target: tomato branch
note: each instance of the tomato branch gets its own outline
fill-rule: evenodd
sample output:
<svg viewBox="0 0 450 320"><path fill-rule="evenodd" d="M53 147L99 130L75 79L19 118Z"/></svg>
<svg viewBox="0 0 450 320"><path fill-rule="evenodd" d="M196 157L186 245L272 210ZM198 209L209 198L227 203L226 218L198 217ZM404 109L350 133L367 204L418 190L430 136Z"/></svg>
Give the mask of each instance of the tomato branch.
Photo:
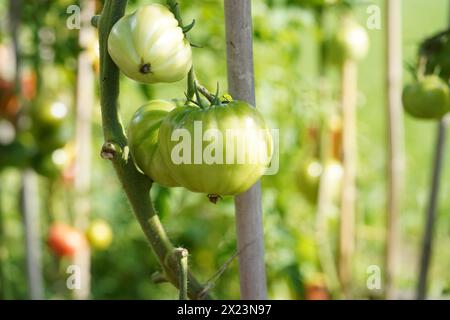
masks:
<svg viewBox="0 0 450 320"><path fill-rule="evenodd" d="M128 0L106 0L101 16L97 19L100 43L100 97L104 137L106 141L102 149L102 157L111 160L118 177L136 216L156 256L164 271L166 277L175 287L180 288L177 262L170 258L174 249L153 207L149 194L152 184L150 179L138 172L130 156L125 133L120 117L118 100L119 96L119 70L110 57L107 50L108 37L112 27L124 14ZM187 293L191 299L204 298L211 298L207 295L203 298L204 289L193 276L189 274Z"/></svg>
<svg viewBox="0 0 450 320"><path fill-rule="evenodd" d="M199 82L196 77L194 67L193 65L188 74L187 85L187 89L186 96L188 100L193 98L195 94L195 86L199 90L201 94L211 102L215 101L214 100L214 96L203 86ZM171 11L174 15L184 33L186 33L192 29L195 24L195 19L187 26L184 25L179 6L178 2L175 0L167 0L167 5Z"/></svg>

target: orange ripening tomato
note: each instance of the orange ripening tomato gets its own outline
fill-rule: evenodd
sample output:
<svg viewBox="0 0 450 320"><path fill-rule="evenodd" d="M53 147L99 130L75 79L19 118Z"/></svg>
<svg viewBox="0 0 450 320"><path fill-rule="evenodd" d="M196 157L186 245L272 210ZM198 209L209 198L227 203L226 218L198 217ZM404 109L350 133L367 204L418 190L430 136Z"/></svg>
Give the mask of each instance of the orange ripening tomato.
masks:
<svg viewBox="0 0 450 320"><path fill-rule="evenodd" d="M61 223L56 223L51 226L49 232L48 241L48 245L57 256L61 257L65 256L69 257L73 257L79 250L81 250L87 246L87 242L85 237L83 233L72 227L68 225Z"/></svg>
<svg viewBox="0 0 450 320"><path fill-rule="evenodd" d="M13 84L0 78L0 116L3 116L9 120L13 120L16 116L19 110L19 105L18 100L14 92L15 90Z"/></svg>
<svg viewBox="0 0 450 320"><path fill-rule="evenodd" d="M22 91L23 96L26 100L31 101L36 96L37 80L36 74L32 71L28 71L23 74L21 81Z"/></svg>
<svg viewBox="0 0 450 320"><path fill-rule="evenodd" d="M323 285L316 284L312 283L313 284L306 284L305 293L305 299L308 300L330 300L330 297L327 288Z"/></svg>

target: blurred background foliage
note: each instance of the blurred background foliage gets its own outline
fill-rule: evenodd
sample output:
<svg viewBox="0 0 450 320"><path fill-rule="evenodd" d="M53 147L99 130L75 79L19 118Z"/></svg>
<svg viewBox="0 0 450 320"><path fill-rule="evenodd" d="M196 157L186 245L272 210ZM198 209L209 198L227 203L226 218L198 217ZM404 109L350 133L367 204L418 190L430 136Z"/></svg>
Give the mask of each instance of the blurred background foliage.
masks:
<svg viewBox="0 0 450 320"><path fill-rule="evenodd" d="M301 299L311 296L310 285L323 285L323 275L319 265L315 238L316 208L314 201L314 182L305 187L304 169L317 155L318 143L313 130L332 124L337 114L339 85L337 71L332 68L327 72L329 94L324 98L320 74L323 62L320 57L319 40L323 32L318 23L315 1L273 0L253 0L255 70L257 106L271 127L280 129L280 169L277 175L263 177L263 203L269 299ZM381 29L367 30L370 38L370 50L367 58L359 64L358 118L357 229L356 255L354 260L352 290L356 298L377 298L382 292L368 290L366 285L368 265L383 266L386 211L386 180L385 26L383 19ZM110 165L98 156L103 140L99 106L96 100L93 122L92 147L92 217L105 219L112 226L114 238L112 245L105 251L92 251L92 298L160 299L177 297L177 292L168 284L153 284L150 277L159 267L130 208ZM22 73L36 69L37 93L22 103L30 110L40 105L63 101L69 108L68 122L63 125L73 136L74 97L78 48L77 31L66 28L67 7L78 2L69 0L47 1L24 1L19 39ZM214 206L203 196L179 188L167 190L156 185L152 190L153 200L172 241L190 251L190 269L204 282L208 281L236 252L233 198L227 197ZM418 259L431 170L431 157L436 125L405 117L406 135L406 184L400 217L401 233L398 286L404 296L410 297L416 285ZM24 237L18 201L21 168L6 165L0 172L1 206L0 252L2 273L1 292L3 299L28 298L24 254ZM189 35L189 40L200 48L193 48L197 77L207 88L214 89L218 81L222 90L226 90L226 57L222 1L216 0L180 1L184 20L196 19L196 25ZM45 238L52 221L72 222L76 213L70 205L73 194L70 173L50 178L41 176L39 181L41 226L44 263L46 299L71 297L65 286L67 260L56 258L48 249ZM448 0L403 0L403 32L404 62L414 63L419 42L425 37L447 27ZM435 249L430 279L430 296L445 297L450 289L450 215L450 203L447 196L450 191L450 173L446 167L442 184ZM142 86L125 77L121 77L121 113L126 124L136 109L151 98L169 99L182 97L186 84ZM240 297L237 262L235 258L214 283L213 292L216 297L231 299ZM7 1L0 3L1 38L0 63L3 79L11 80L10 48L12 42L7 24L8 12ZM335 253L338 228L338 207L330 207L327 213L328 238ZM367 7L372 3L384 10L384 1L374 0L351 4L357 20L364 27L368 18ZM129 0L128 11L150 2L146 0ZM22 116L22 131L26 133L30 115ZM327 11L331 21L336 20L336 7ZM0 149L0 159L6 155L6 149ZM405 83L411 76L405 71Z"/></svg>

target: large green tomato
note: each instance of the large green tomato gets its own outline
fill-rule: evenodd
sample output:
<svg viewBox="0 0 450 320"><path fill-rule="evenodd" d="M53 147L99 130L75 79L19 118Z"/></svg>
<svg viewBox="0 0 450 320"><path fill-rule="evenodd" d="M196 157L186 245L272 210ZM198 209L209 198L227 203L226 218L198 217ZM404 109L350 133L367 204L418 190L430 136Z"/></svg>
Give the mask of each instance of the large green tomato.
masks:
<svg viewBox="0 0 450 320"><path fill-rule="evenodd" d="M249 189L264 173L270 162L273 150L272 138L264 120L257 110L241 100L202 108L195 106L185 106L176 108L163 118L159 131L149 129L148 142L146 134L139 135L131 134L129 128L130 149L136 161L142 170L154 180L164 186L182 186L192 191L220 196L225 195L236 195ZM141 121L146 121L142 116L142 110L138 110L132 121L132 126ZM148 114L149 122L157 126L153 115ZM159 172L155 169L158 162ZM155 144L155 135L159 136ZM146 155L145 146L149 149ZM150 164L147 168L143 164Z"/></svg>
<svg viewBox="0 0 450 320"><path fill-rule="evenodd" d="M426 76L417 82L408 85L404 88L402 98L405 111L413 117L424 119L438 119L450 111L450 92L447 84L437 76L433 75Z"/></svg>
<svg viewBox="0 0 450 320"><path fill-rule="evenodd" d="M369 39L365 28L361 26L352 20L347 20L343 24L333 36L326 41L325 46L328 61L337 65L342 65L347 60L358 61L362 59L367 55L369 46Z"/></svg>
<svg viewBox="0 0 450 320"><path fill-rule="evenodd" d="M158 138L159 128L164 118L176 107L173 103L162 100L153 100L137 110L132 119L128 128L128 135L129 147L133 158L138 167L148 176L153 180L167 187L179 186L172 178L168 171L168 169L159 152L157 152L158 146Z"/></svg>
<svg viewBox="0 0 450 320"><path fill-rule="evenodd" d="M183 32L173 14L164 6L157 4L152 4L140 8L135 12L120 19L113 27L108 39L108 50L112 59L125 75L132 79L143 83L174 82L183 79L189 71L192 65L192 54L190 44L185 37Z"/></svg>
<svg viewBox="0 0 450 320"><path fill-rule="evenodd" d="M240 101L231 101L233 102L214 105L203 109L196 106L188 106L175 109L165 118L161 125L158 139L161 156L174 180L182 186L194 192L205 193L211 195L236 195L247 190L262 176L269 165L273 150L272 136L262 117L257 110L247 103Z"/></svg>

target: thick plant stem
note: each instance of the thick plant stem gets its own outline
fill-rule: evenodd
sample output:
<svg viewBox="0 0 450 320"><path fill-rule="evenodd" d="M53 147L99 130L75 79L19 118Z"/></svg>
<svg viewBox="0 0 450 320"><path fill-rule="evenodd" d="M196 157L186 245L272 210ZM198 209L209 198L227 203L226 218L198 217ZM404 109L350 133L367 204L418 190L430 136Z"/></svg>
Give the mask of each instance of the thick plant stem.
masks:
<svg viewBox="0 0 450 320"><path fill-rule="evenodd" d="M235 201L237 241L239 256L239 265L241 298L245 300L251 299L262 300L267 298L266 275L264 257L264 245L261 197L261 185L258 181L253 187L243 194L236 196ZM233 98L249 102L250 104L255 105L253 58L251 0L224 0L226 34L228 81L229 91Z"/></svg>
<svg viewBox="0 0 450 320"><path fill-rule="evenodd" d="M178 267L179 277L179 300L187 300L188 275L188 252L186 249L182 248L178 248L174 249L174 259L176 259Z"/></svg>
<svg viewBox="0 0 450 320"><path fill-rule="evenodd" d="M107 48L107 42L110 31L115 22L123 16L128 0L106 0L104 6L103 11L98 22L100 45L100 86L102 118L104 135L106 142L102 150L102 156L111 160L118 177L136 216L155 254L165 273L166 277L175 287L179 288L178 265L171 259L167 259L172 253L174 248L169 239L152 205L149 193L152 183L150 179L138 172L129 154L126 135L120 119L118 102L119 94L119 70L110 57ZM188 296L192 299L203 298L209 298L209 295L204 293L204 289L193 276L189 274Z"/></svg>
<svg viewBox="0 0 450 320"><path fill-rule="evenodd" d="M426 215L426 222L422 244L422 250L420 260L419 280L417 290L417 299L422 300L426 298L427 282L429 267L432 255L432 251L433 237L437 212L439 189L444 155L445 153L445 145L448 122L450 118L447 116L440 121L438 125L434 159L433 171L428 205Z"/></svg>
<svg viewBox="0 0 450 320"><path fill-rule="evenodd" d="M398 223L401 200L401 196L403 188L403 169L404 165L403 146L403 112L401 100L402 86L402 59L401 36L401 0L390 0L386 2L387 31L386 35L387 39L387 77L386 81L387 91L387 141L388 145L387 162L387 199L386 250L385 273L386 299L395 299L395 289L394 282L397 264L397 259L399 236L399 227Z"/></svg>

